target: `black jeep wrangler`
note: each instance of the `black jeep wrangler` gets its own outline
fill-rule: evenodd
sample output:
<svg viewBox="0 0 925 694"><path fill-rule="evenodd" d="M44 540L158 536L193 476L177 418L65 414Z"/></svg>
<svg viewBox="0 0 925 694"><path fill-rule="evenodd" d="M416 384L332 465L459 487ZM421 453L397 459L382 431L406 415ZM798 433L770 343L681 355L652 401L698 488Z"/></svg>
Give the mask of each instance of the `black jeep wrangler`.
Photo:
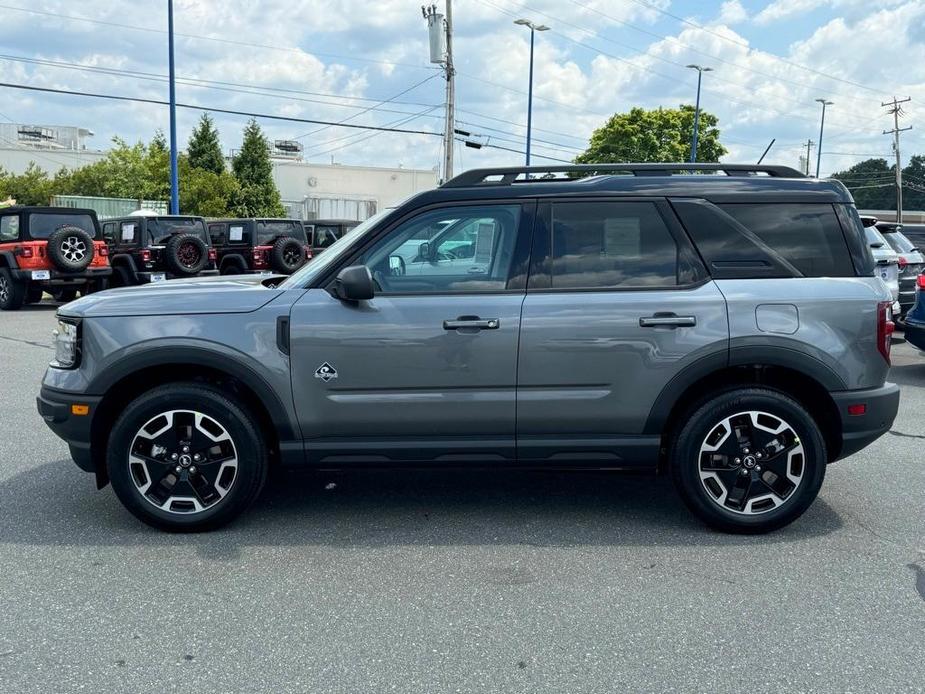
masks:
<svg viewBox="0 0 925 694"><path fill-rule="evenodd" d="M113 272L111 286L128 286L179 278L187 278L199 275L216 275L215 250L211 248L203 218L194 216L130 216L107 220L103 224L103 236L109 246Z"/></svg>
<svg viewBox="0 0 925 694"><path fill-rule="evenodd" d="M310 256L310 249L302 222L295 219L264 219L251 218L213 220L208 223L208 230L211 242L217 253L217 263L221 275L253 273L275 273L288 275L301 267Z"/></svg>

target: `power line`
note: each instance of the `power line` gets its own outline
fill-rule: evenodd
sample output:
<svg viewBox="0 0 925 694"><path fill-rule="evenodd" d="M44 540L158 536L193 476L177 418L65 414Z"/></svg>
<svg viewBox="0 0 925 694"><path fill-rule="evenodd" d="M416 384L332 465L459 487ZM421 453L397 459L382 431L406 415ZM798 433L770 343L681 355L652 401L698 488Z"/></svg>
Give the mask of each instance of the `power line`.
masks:
<svg viewBox="0 0 925 694"><path fill-rule="evenodd" d="M443 136L439 132L404 129L381 126L363 125L277 115L180 103L178 101L177 107L195 110L246 116L254 118L326 125L352 129L434 136ZM118 101L142 103L157 105L170 105L166 101L144 98L86 92L74 90L58 89L0 82L0 87L38 92L106 99Z"/></svg>

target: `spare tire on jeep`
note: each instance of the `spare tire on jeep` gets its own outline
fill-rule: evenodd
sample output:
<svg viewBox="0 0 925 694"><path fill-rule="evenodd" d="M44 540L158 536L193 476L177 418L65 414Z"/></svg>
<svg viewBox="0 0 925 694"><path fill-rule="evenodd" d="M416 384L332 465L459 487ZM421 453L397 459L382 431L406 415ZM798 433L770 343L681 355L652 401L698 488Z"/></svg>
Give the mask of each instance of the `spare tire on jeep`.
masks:
<svg viewBox="0 0 925 694"><path fill-rule="evenodd" d="M63 226L51 234L47 243L47 249L48 255L54 265L63 271L70 272L83 271L91 262L94 255L94 246L92 238L87 232L77 226Z"/></svg>
<svg viewBox="0 0 925 694"><path fill-rule="evenodd" d="M305 253L301 242L293 237L281 237L276 240L271 250L270 257L270 266L277 272L281 274L290 274L296 270L303 264L305 257Z"/></svg>
<svg viewBox="0 0 925 694"><path fill-rule="evenodd" d="M204 269L208 261L208 249L204 241L196 235L190 234L178 234L171 237L166 246L166 263L169 270L176 274L190 276L196 275Z"/></svg>

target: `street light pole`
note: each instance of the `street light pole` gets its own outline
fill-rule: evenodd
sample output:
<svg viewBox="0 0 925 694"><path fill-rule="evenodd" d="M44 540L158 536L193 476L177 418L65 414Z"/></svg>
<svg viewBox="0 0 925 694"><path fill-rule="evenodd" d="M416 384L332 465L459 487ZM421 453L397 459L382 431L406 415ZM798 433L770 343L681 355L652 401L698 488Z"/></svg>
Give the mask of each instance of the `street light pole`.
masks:
<svg viewBox="0 0 925 694"><path fill-rule="evenodd" d="M696 98L694 124L693 129L690 162L696 163L699 132L700 99L702 76L703 72L708 72L714 69L695 64L688 64L686 68L696 69L698 72L698 77Z"/></svg>
<svg viewBox="0 0 925 694"><path fill-rule="evenodd" d="M526 144L526 165L530 166L531 135L532 133L532 109L533 87L534 59L534 40L536 31L545 31L550 28L542 24L538 25L527 19L517 19L514 23L518 25L527 26L530 30L530 49L529 72L528 97L527 127Z"/></svg>
<svg viewBox="0 0 925 694"><path fill-rule="evenodd" d="M168 40L169 62L169 119L170 141L170 214L179 215L178 175L177 152L176 112L175 76L174 53L173 2L173 0L168 0Z"/></svg>
<svg viewBox="0 0 925 694"><path fill-rule="evenodd" d="M820 133L817 146L816 178L819 178L820 170L824 127L826 107L829 105L833 105L834 102L819 98L814 101L816 101L822 104L822 111L820 129Z"/></svg>

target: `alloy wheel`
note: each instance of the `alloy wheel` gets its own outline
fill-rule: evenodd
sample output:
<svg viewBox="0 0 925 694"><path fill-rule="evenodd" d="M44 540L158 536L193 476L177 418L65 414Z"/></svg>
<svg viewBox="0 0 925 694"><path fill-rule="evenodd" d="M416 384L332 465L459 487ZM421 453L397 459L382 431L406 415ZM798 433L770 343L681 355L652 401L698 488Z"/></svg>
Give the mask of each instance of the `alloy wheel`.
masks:
<svg viewBox="0 0 925 694"><path fill-rule="evenodd" d="M711 501L723 509L738 514L755 515L771 511L787 501L802 482L805 466L805 454L800 438L792 426L780 417L763 411L745 411L726 417L714 426L706 436L700 448L698 466L700 480Z"/></svg>
<svg viewBox="0 0 925 694"><path fill-rule="evenodd" d="M238 462L237 449L228 431L213 418L194 410L171 410L157 415L146 422L134 436L128 458L131 479L138 493L154 506L169 513L188 515L204 511L221 502L232 488L237 478Z"/></svg>
<svg viewBox="0 0 925 694"><path fill-rule="evenodd" d="M68 262L75 263L80 262L85 256L87 251L87 247L83 240L75 236L70 236L65 238L61 245L61 251L63 255Z"/></svg>
<svg viewBox="0 0 925 694"><path fill-rule="evenodd" d="M178 248L177 253L179 260L184 267L191 268L195 266L200 260L200 252L193 243L185 243Z"/></svg>
<svg viewBox="0 0 925 694"><path fill-rule="evenodd" d="M8 301L10 297L11 290L10 286L9 281L5 275L0 275L0 303L4 303Z"/></svg>

